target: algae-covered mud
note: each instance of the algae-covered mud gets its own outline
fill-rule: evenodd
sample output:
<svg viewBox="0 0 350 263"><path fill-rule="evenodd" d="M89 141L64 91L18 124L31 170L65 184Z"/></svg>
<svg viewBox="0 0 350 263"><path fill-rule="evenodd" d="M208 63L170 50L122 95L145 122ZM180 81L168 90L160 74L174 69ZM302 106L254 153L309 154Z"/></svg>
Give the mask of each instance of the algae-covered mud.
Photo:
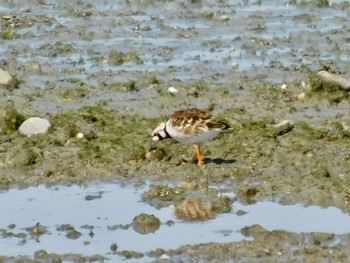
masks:
<svg viewBox="0 0 350 263"><path fill-rule="evenodd" d="M153 260L231 262L322 261L349 262L349 232L345 225L339 231L325 226L338 224L340 219L350 212L349 117L350 3L346 1L157 1L59 1L22 1L10 0L0 5L1 31L0 38L1 68L12 75L11 83L0 85L0 184L2 200L9 206L6 220L0 220L0 260L67 261L97 261L126 259L148 262ZM124 200L134 208L127 222L73 221L74 209L69 212L73 217L50 223L48 214L35 217L37 207L28 211L33 221L24 223L15 211L18 207L15 203L29 189L42 189L56 187L63 193L78 186L89 187L97 182L104 183L109 191L122 191L123 187L134 187L137 202L130 196ZM150 152L151 130L174 111L195 107L204 108L214 104L213 114L234 128L202 146L205 164L199 167L189 162L193 149L170 140L158 144ZM133 238L142 241L133 247L129 233L123 239L102 241L103 247L94 247L94 253L88 253L91 241L86 238L94 226L105 231L109 225L113 230L126 228ZM249 214L255 215L254 207L267 202L277 205L263 214L273 222L279 209L290 215L292 227L275 223L271 227L259 219L249 221ZM51 124L49 132L28 137L19 132L20 126L28 117L43 117ZM192 232L196 238L190 240L191 229L198 228L204 233L213 233L211 225L225 218L234 221L236 216L247 222L235 228L226 223L218 230L222 238L207 236L202 241L200 232ZM321 214L305 212L305 221L293 218L293 206L338 209L336 214ZM316 216L334 218L320 223L320 228L296 228ZM59 238L60 232L73 242L82 241L86 249L72 249ZM157 243L166 225L167 235L186 242ZM103 191L86 194L86 201L97 202L104 197ZM94 218L104 218L104 212L112 217L112 207L104 206ZM52 234L55 246L45 244L46 236ZM153 209L148 212L135 203L140 202ZM157 244L144 251L142 242ZM156 212L168 209L169 214L165 217ZM12 198L7 198L15 188L20 188ZM232 230L241 233L239 237L231 235ZM20 245L23 249L18 254L13 253ZM35 246L29 239L39 241ZM9 242L14 238L21 242ZM30 195L35 199L35 191Z"/></svg>

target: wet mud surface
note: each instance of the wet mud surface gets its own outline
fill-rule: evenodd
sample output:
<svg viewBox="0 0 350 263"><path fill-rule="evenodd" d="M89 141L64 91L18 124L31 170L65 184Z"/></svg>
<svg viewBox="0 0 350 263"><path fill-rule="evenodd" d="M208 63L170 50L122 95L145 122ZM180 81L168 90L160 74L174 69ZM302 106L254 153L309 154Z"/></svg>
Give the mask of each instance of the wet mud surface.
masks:
<svg viewBox="0 0 350 263"><path fill-rule="evenodd" d="M120 180L126 182L151 180L155 186L143 195L143 201L158 208L174 204L174 215L186 222L213 220L229 211L236 201L248 206L263 201L271 201L286 205L299 204L338 208L345 213L349 213L350 191L349 141L350 131L348 91L336 85L324 84L316 72L327 71L349 79L350 58L349 21L350 3L345 1L294 1L277 4L273 1L214 1L128 1L120 3L83 1L52 3L48 1L6 1L0 6L1 26L0 65L18 80L16 88L1 89L0 172L0 188L4 190L45 185L84 185L96 181ZM166 260L199 260L217 262L230 259L234 262L316 261L348 261L349 235L317 232L300 234L281 230L269 231L255 224L241 230L250 240L185 246L168 250L160 248L151 253L155 259L167 254ZM194 107L204 108L212 104L216 117L230 124L234 129L203 145L205 165L201 167L182 162L192 155L193 149L171 141L158 144L156 149L149 153L151 130L174 111ZM48 118L53 126L48 134L29 137L22 136L17 130L21 122L32 115ZM154 227L160 222L140 212L135 215L134 228L147 232L153 229L139 227L144 222ZM72 261L68 256L38 250L35 255L36 260L47 260L50 256ZM219 185L221 191L234 193L236 197L227 199L217 194L211 195L210 189ZM103 261L105 256L102 252L96 259L87 259L84 253L75 256L88 260ZM192 197L194 192L203 190L206 194L205 200ZM137 258L141 256L136 249L124 258ZM165 181L185 186L167 188ZM289 121L287 127L275 126L285 120ZM27 257L34 260L34 252ZM4 253L4 260L11 259Z"/></svg>

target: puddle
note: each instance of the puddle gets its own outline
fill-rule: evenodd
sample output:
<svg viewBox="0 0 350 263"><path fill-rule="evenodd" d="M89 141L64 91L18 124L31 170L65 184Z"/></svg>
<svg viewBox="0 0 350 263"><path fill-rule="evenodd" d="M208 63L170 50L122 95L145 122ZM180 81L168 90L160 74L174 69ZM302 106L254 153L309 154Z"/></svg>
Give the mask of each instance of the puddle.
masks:
<svg viewBox="0 0 350 263"><path fill-rule="evenodd" d="M220 214L214 219L203 222L186 222L176 219L171 206L157 210L142 201L142 194L150 188L148 186L138 187L131 185L122 185L118 182L94 184L84 187L80 187L75 185L70 187L60 186L48 188L43 185L22 190L14 189L0 193L0 200L2 211L0 222L0 254L4 256L24 255L32 257L37 250L43 249L51 253L81 253L85 255L100 254L111 259L120 257L111 253L110 246L115 242L118 246L118 251L127 250L133 250L139 252L148 252L157 248L168 249L175 249L182 245L216 242L221 243L241 240L245 238L241 233L242 227L251 226L257 224L268 230L282 230L299 233L318 232L341 234L350 233L350 216L333 207L323 209L315 206L305 207L301 204L285 206L271 202L263 202L246 206L234 201L232 212L225 214ZM123 229L115 226L124 226L130 224L139 213L153 214L160 219L161 223L159 230L153 233L143 235L138 233L131 227ZM38 223L47 228L48 232L36 238L32 238L26 228L33 226ZM65 224L69 224L82 234L78 239L68 239L66 233L58 228ZM10 232L14 234L27 233L26 237L20 236L4 237L5 232ZM236 215L238 210L247 212L240 215ZM227 197L233 197L232 193L224 193ZM173 220L173 224L166 223Z"/></svg>

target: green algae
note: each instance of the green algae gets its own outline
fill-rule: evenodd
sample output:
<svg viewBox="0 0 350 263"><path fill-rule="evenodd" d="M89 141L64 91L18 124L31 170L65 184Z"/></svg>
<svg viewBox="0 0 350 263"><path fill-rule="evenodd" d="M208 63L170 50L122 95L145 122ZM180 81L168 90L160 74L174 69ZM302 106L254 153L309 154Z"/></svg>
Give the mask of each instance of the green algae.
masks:
<svg viewBox="0 0 350 263"><path fill-rule="evenodd" d="M74 52L74 48L72 44L66 43L56 42L54 45L54 50L59 54L66 54Z"/></svg>
<svg viewBox="0 0 350 263"><path fill-rule="evenodd" d="M18 34L15 30L7 29L1 32L0 33L0 38L4 40L11 40L20 38L20 34Z"/></svg>
<svg viewBox="0 0 350 263"><path fill-rule="evenodd" d="M70 102L74 102L85 98L90 94L92 93L92 88L84 85L85 84L81 84L81 86L76 88L64 88L59 91L59 97L62 102L66 103Z"/></svg>
<svg viewBox="0 0 350 263"><path fill-rule="evenodd" d="M17 111L12 101L8 101L8 102L0 104L0 134L3 135L8 135L16 131L25 119L23 115L18 112Z"/></svg>
<svg viewBox="0 0 350 263"><path fill-rule="evenodd" d="M144 62L136 52L126 52L128 53L119 52L113 49L109 52L108 61L109 64L116 66L132 62L136 64L143 64Z"/></svg>
<svg viewBox="0 0 350 263"><path fill-rule="evenodd" d="M119 82L107 84L108 83L103 83L101 87L102 90L107 91L117 91L128 92L132 92L137 91L136 84L136 82L134 81L129 81L127 82Z"/></svg>
<svg viewBox="0 0 350 263"><path fill-rule="evenodd" d="M252 88L253 99L269 112L263 117L256 118L251 108L233 108L225 111L216 118L223 119L232 125L233 129L220 135L202 148L206 163L201 169L190 163L183 163L184 158L189 158L193 153L192 147L187 147L171 140L157 144L154 151L149 152L151 140L150 133L157 123L167 117L147 119L137 114L121 115L109 109L102 103L73 110L56 113L51 115L52 130L47 134L28 138L13 132L4 138L3 151L0 155L0 161L8 176L1 179L4 187L15 184L24 184L39 171L39 176L34 178L37 183L69 182L82 183L87 180L93 180L98 172L101 179L110 177L112 172L124 177L131 177L148 175L165 177L170 172L173 180L188 181L205 178L199 187L205 187L205 183L209 181L213 183L234 180L234 188L244 200L257 200L277 195L283 185L289 185L288 195L298 194L301 198L300 192L303 187L298 186L300 178L308 179L316 192L325 191L319 189L328 189L337 196L342 196L350 185L339 181L339 174L345 174L350 171L347 158L328 159L328 155L334 156L349 137L349 132L345 130L339 120L326 122L315 126L305 121L295 123L295 129L277 136L273 136L273 127L277 122L274 115L281 106L294 103L288 100L292 95L291 91L282 90L272 85L262 84ZM157 207L165 205L169 202L181 202L189 192L182 188L171 188L158 186L144 196L146 201ZM8 169L19 169L25 167L28 178L24 181L10 174ZM317 196L312 197L305 191L304 199L323 206L331 203ZM264 180L269 185L259 186L254 182ZM287 197L280 193L278 196L287 202Z"/></svg>
<svg viewBox="0 0 350 263"><path fill-rule="evenodd" d="M119 254L123 256L127 259L130 259L135 258L139 259L144 257L144 254L139 252L127 250L124 250L119 253Z"/></svg>
<svg viewBox="0 0 350 263"><path fill-rule="evenodd" d="M138 116L126 118L117 115L114 111L106 109L103 104L93 106L83 107L77 110L58 113L49 117L53 127L49 134L33 136L29 138L13 132L9 135L8 142L2 145L2 150L0 154L0 162L6 175L2 180L5 186L10 183L22 185L28 180L14 176L17 172L13 169L13 175L8 169L18 167L27 167L26 172L28 179L39 171L41 175L34 180L40 182L59 181L64 180L80 182L93 177L96 169L108 174L133 164L127 164L131 160L135 163L145 162L146 149L149 145L150 139L145 131L148 125L146 120ZM138 123L139 130L135 132L135 123ZM12 126L16 122L10 122ZM15 129L16 125L11 127ZM35 168L39 166L39 170Z"/></svg>
<svg viewBox="0 0 350 263"><path fill-rule="evenodd" d="M159 219L156 216L152 215L154 214L150 215L144 213L140 213L142 214L137 215L133 220L132 226L135 231L140 234L146 234L153 233L159 230L161 223Z"/></svg>
<svg viewBox="0 0 350 263"><path fill-rule="evenodd" d="M298 122L296 125L296 130L300 131L299 132L299 135L305 138L312 140L316 140L324 138L326 136L326 132L316 128L317 127L311 127L308 123L304 122Z"/></svg>
<svg viewBox="0 0 350 263"><path fill-rule="evenodd" d="M317 7L324 8L332 6L328 0L317 0L313 1L301 0L293 0L289 2L291 3L289 4L294 4L298 6L299 7L307 7L311 5Z"/></svg>
<svg viewBox="0 0 350 263"><path fill-rule="evenodd" d="M142 152L135 155L134 147L136 148L140 146L141 140L135 141L131 140L133 126L136 121L141 125L143 120L136 116L137 120L128 119L119 117L114 111L105 109L101 104L96 106L88 107L84 107L77 111L60 113L52 117L53 129L59 126L60 130L64 127L64 129L69 137L73 138L80 132L85 133L79 127L86 127L91 124L90 136L86 136L81 140L76 140L73 142L79 146L79 150L78 154L81 159L86 161L91 164L95 162L109 164L117 161L121 162L131 158L132 159L143 160L145 155ZM121 151L125 153L131 153L132 157L121 158L121 156L116 153ZM149 140L144 139L145 144ZM82 122L83 123L78 125L78 122Z"/></svg>

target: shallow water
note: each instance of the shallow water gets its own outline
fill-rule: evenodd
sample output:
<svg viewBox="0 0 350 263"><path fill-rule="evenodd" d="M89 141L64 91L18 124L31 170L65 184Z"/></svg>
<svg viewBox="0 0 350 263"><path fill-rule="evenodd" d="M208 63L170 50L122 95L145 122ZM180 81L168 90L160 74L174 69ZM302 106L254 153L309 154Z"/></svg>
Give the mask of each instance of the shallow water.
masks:
<svg viewBox="0 0 350 263"><path fill-rule="evenodd" d="M284 206L273 202L263 202L251 205L243 205L234 201L232 212L225 214L219 214L215 219L203 222L187 222L176 219L171 206L157 210L142 201L142 193L148 190L149 186L123 185L116 181L109 183L97 183L82 187L76 186L59 186L47 188L43 185L22 190L14 189L0 193L0 199L2 214L0 221L0 229L2 233L6 230L16 234L24 232L28 234L25 238L0 236L0 254L8 256L13 255L25 255L32 257L35 251L43 249L48 252L61 254L70 253L82 253L86 255L99 254L115 260L120 256L111 254L110 246L115 242L118 246L118 251L125 250L132 250L145 253L157 248L168 249L175 249L182 245L195 244L210 242L222 243L241 240L245 238L241 233L242 228L257 224L268 230L282 230L300 233L317 232L332 233L338 235L350 233L350 216L335 208L322 209L315 206L305 207L301 204ZM141 213L154 214L162 223L157 232L143 235L138 233L131 227L124 229L114 226L125 226L131 223L134 217ZM68 239L65 232L58 229L62 224L69 224L82 234L78 239ZM32 238L26 229L38 223L47 228L48 232L36 238ZM233 199L234 193L221 193ZM238 210L247 212L237 216ZM167 224L171 219L175 224ZM88 200L92 196L97 199ZM91 229L94 235L89 235Z"/></svg>

